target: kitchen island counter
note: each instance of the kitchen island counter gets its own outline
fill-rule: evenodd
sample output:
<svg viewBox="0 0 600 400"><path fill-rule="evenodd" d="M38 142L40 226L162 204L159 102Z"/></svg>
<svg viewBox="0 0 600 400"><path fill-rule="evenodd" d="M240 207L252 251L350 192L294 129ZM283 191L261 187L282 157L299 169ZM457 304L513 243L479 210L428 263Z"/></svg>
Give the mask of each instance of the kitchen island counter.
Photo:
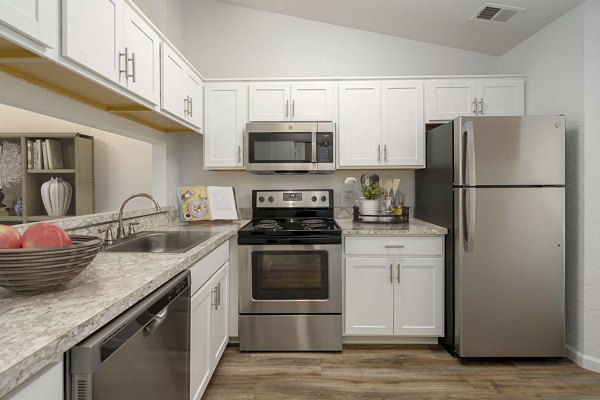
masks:
<svg viewBox="0 0 600 400"><path fill-rule="evenodd" d="M62 359L63 353L93 333L219 246L235 236L239 227L248 221L230 223L212 223L197 225L184 225L176 222L166 226L158 227L153 230L199 230L212 233L210 238L185 253L179 254L135 253L119 253L101 252L84 272L60 289L45 293L31 294L20 294L0 288L0 398L49 365Z"/></svg>

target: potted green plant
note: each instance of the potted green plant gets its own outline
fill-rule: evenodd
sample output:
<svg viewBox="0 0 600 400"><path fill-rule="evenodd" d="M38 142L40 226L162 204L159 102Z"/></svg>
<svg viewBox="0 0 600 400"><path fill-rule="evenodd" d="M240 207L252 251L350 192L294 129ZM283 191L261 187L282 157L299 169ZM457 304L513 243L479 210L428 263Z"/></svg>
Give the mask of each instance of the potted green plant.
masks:
<svg viewBox="0 0 600 400"><path fill-rule="evenodd" d="M377 215L380 208L380 199L383 192L380 183L379 178L376 174L371 176L365 176L361 181L361 193L362 195L360 205L360 210L361 214L370 215ZM378 217L363 217L363 221L377 221Z"/></svg>

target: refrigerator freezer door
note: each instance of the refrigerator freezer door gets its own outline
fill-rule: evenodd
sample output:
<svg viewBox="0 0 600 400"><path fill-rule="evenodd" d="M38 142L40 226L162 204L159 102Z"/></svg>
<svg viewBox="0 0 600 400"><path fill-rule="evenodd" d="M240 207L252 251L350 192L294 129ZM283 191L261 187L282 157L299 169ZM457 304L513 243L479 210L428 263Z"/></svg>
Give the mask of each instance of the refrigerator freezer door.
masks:
<svg viewBox="0 0 600 400"><path fill-rule="evenodd" d="M560 116L529 116L527 117L461 117L454 120L454 151L455 157L454 184L462 186L539 185L565 185L565 119Z"/></svg>
<svg viewBox="0 0 600 400"><path fill-rule="evenodd" d="M455 189L455 278L455 350L461 357L559 357L564 355L564 314L565 300L564 277L564 188L460 188Z"/></svg>

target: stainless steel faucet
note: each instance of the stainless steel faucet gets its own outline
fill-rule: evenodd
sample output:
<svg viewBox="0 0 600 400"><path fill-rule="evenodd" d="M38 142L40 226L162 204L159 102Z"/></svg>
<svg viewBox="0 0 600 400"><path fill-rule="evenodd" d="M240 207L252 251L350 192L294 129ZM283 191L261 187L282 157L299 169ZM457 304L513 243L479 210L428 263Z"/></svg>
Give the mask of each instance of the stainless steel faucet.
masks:
<svg viewBox="0 0 600 400"><path fill-rule="evenodd" d="M124 208L129 201L135 198L140 197L144 197L150 199L154 204L157 211L160 211L161 209L158 203L151 195L144 193L137 193L127 198L122 204L119 211L118 220L118 225L116 238L118 239L126 237L123 221L123 212Z"/></svg>

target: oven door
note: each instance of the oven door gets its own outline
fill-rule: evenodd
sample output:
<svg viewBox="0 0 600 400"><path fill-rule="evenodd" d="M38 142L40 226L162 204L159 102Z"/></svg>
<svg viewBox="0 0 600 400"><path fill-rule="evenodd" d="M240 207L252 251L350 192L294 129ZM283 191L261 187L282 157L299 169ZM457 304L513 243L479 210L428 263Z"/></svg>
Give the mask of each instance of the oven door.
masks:
<svg viewBox="0 0 600 400"><path fill-rule="evenodd" d="M239 246L240 254L240 314L332 314L341 313L342 303L342 285L341 278L342 272L341 245L259 245Z"/></svg>
<svg viewBox="0 0 600 400"><path fill-rule="evenodd" d="M313 172L317 170L316 124L305 123L301 124L257 123L248 124L245 140L247 170L251 172L273 173L278 172Z"/></svg>

